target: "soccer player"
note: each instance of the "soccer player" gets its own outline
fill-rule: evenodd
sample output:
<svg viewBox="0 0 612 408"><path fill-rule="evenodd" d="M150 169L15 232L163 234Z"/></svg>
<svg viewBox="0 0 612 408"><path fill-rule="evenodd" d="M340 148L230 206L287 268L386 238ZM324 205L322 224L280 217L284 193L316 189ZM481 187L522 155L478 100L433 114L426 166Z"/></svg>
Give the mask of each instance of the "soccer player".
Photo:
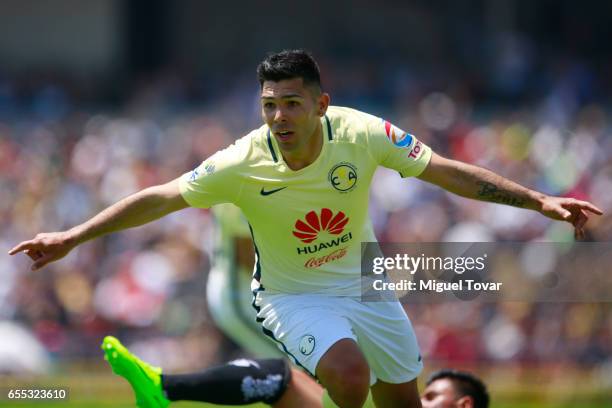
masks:
<svg viewBox="0 0 612 408"><path fill-rule="evenodd" d="M426 386L421 397L423 408L487 408L489 405L489 396L486 387L482 381L470 373L454 370L445 369L433 373L427 381Z"/></svg>
<svg viewBox="0 0 612 408"><path fill-rule="evenodd" d="M104 234L144 224L188 206L207 207L230 201L242 210L251 226L256 253L256 263L252 287L258 322L264 331L294 363L319 380L340 407L361 407L370 389L378 407L421 407L416 380L422 368L422 362L411 323L399 302L360 302L360 241L376 241L368 216L368 190L374 172L379 165L394 169L403 177L416 177L462 196L534 210L554 219L573 223L577 238L582 238L589 213L602 214L592 203L569 198L548 196L526 188L483 168L441 157L414 136L382 119L350 108L330 106L330 95L322 91L318 66L307 52L296 50L269 55L257 68L261 89L261 109L264 125L207 159L196 169L166 184L145 189L116 203L84 223L67 231L41 234L16 246L9 253L25 252L34 260L33 269L38 269L64 256L77 245Z"/></svg>
<svg viewBox="0 0 612 408"><path fill-rule="evenodd" d="M256 312L252 306L252 296L249 296L254 258L253 244L248 224L239 208L232 204L219 204L212 209L216 225L212 264L208 277L206 289L209 310L217 326L236 343L254 357L269 359L263 362L260 360L242 359L198 373L185 376L165 376L162 383L165 394L175 400L187 399L222 404L247 403L261 399L255 386L243 387L243 384L266 384L266 378L276 378L277 381L268 380L267 384L274 387L262 388L271 394L265 401L277 407L292 405L319 407L322 400L323 390L313 379L292 367L283 359L284 355L263 333L256 321ZM111 350L120 344L110 339L104 344L111 344ZM125 348L124 357L128 359L133 358ZM109 357L108 349L103 346L107 360L112 361ZM147 364L134 358L136 364ZM289 400L289 404L285 404L284 400Z"/></svg>

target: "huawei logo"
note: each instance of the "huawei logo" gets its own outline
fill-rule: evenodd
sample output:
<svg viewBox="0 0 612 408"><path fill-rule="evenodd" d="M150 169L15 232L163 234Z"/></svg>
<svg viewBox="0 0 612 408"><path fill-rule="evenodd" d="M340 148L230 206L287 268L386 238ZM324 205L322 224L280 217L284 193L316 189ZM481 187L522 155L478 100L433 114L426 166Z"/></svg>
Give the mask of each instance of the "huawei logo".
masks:
<svg viewBox="0 0 612 408"><path fill-rule="evenodd" d="M304 221L300 220L296 221L293 235L298 238L303 242L307 244L312 242L317 239L320 232L325 231L333 235L339 235L343 232L344 228L350 219L341 211L334 215L331 209L325 208L324 207L318 215L315 211L311 211L306 214Z"/></svg>

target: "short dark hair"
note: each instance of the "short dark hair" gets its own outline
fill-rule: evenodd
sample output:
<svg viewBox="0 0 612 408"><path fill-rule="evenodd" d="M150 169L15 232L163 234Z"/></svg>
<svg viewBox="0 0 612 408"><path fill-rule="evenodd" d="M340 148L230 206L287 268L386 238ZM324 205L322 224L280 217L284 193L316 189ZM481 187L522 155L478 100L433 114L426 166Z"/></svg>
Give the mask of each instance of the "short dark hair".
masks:
<svg viewBox="0 0 612 408"><path fill-rule="evenodd" d="M308 51L301 49L286 50L276 53L269 54L257 67L257 73L260 86L266 81L272 81L277 82L283 80L298 78L302 78L304 85L313 86L320 90L321 86L320 73L318 65L312 56Z"/></svg>
<svg viewBox="0 0 612 408"><path fill-rule="evenodd" d="M460 397L467 396L471 396L474 401L475 408L488 408L489 404L489 396L485 384L477 377L469 373L457 370L444 369L432 373L426 384L427 386L436 381L442 379L449 379L453 384Z"/></svg>

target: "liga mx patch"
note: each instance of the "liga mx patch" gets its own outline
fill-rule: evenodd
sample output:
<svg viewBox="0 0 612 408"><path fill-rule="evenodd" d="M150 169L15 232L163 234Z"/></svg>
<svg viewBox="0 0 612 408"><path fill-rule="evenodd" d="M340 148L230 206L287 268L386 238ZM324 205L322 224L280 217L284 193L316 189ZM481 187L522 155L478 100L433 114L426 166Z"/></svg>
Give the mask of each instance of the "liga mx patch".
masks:
<svg viewBox="0 0 612 408"><path fill-rule="evenodd" d="M389 122L383 119L386 134L389 140L396 146L400 148L407 148L411 145L413 140L413 136L409 133L405 132Z"/></svg>

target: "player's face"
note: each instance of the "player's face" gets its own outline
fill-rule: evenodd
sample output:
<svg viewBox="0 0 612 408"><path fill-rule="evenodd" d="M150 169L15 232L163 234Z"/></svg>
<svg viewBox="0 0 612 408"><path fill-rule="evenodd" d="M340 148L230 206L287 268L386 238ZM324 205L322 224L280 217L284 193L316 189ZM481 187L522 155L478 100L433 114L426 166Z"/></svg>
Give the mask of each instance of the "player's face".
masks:
<svg viewBox="0 0 612 408"><path fill-rule="evenodd" d="M446 408L467 407L472 405L462 405L463 402L470 402L458 397L455 390L452 381L448 379L443 378L430 383L423 392L421 397L421 401L423 408Z"/></svg>
<svg viewBox="0 0 612 408"><path fill-rule="evenodd" d="M325 113L330 100L327 94L318 92L310 87L304 85L302 78L295 78L281 81L267 81L263 83L261 96L262 116L264 121L270 128L280 148L284 151L294 153L306 148L314 142L314 137L320 134L320 119Z"/></svg>

